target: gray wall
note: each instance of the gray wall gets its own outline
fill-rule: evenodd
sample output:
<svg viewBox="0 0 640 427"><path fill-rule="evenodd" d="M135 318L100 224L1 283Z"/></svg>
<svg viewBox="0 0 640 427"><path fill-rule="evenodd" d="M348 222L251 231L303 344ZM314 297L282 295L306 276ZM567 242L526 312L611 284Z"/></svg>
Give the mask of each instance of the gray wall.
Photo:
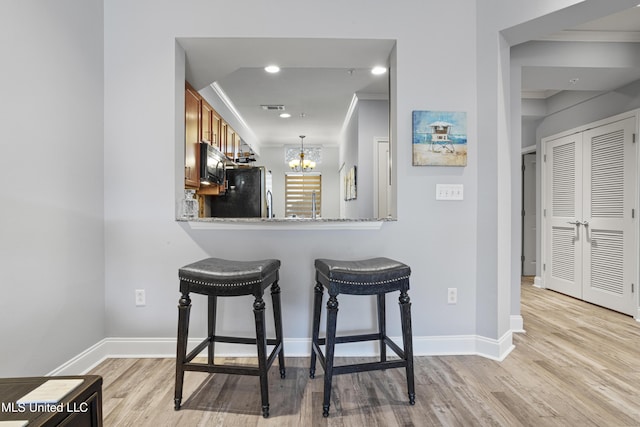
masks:
<svg viewBox="0 0 640 427"><path fill-rule="evenodd" d="M343 173L346 174L354 164L357 168L357 198L344 202L344 218L373 218L373 189L374 177L373 173L374 147L374 137L389 137L389 100L381 100L359 99L347 125L340 150L341 155L340 166L344 164Z"/></svg>
<svg viewBox="0 0 640 427"><path fill-rule="evenodd" d="M3 58L0 105L0 287L0 377L45 374L105 337L104 295L103 170L103 4L100 0L54 2L28 0L3 3L0 15L0 48Z"/></svg>
<svg viewBox="0 0 640 427"><path fill-rule="evenodd" d="M480 343L499 343L503 355L510 345L509 320L516 259L512 229L517 230L517 185L511 185L517 170L520 142L520 125L511 122L511 113L520 120L519 107L510 99L509 46L538 33L562 28L556 19L527 21L572 4L575 0L551 1L505 0L432 2L404 1L391 4L380 0L304 4L294 0L281 0L277 7L261 1L241 2L114 0L104 1L104 51L102 45L102 2L38 0L12 3L1 16L3 54L20 66L7 69L2 89L0 193L5 207L1 214L3 350L0 366L10 375L43 373L105 337L175 337L178 267L208 255L242 259L273 257L282 259L281 281L287 340L309 338L314 258L327 256L348 259L387 255L412 265L413 332L427 348L431 338L481 336ZM178 37L316 37L396 39L391 114L398 220L377 230L314 231L195 230L175 221L175 196L181 192L182 170L183 105L184 57L174 40ZM469 162L466 168L411 167L411 111L421 109L468 112ZM218 323L225 332L250 332L253 326L247 300L226 300ZM369 329L375 323L371 301L341 298L341 321L344 328ZM590 9L613 11L632 2L587 0L559 17L572 24L591 17ZM435 202L436 183L462 183L465 187L464 202ZM203 301L194 297L192 335L203 336L205 329ZM35 168L55 166L45 181L36 176L24 176L22 163L36 155ZM147 307L135 308L134 289L146 289ZM458 287L458 305L446 304L448 287ZM439 52L446 67L434 67L432 57L423 52ZM399 335L399 321L390 313L389 334ZM447 49L442 50L442 41L433 33L447 33ZM430 22L429 32L424 31L425 17L442 17ZM46 191L26 192L42 184Z"/></svg>
<svg viewBox="0 0 640 427"><path fill-rule="evenodd" d="M374 218L373 194L374 174L374 138L379 137L388 137L389 121L389 114L388 101L384 100L364 100L359 101L358 140L359 146L358 150L357 189L358 218Z"/></svg>
<svg viewBox="0 0 640 427"><path fill-rule="evenodd" d="M277 8L256 1L253 14L246 14L246 4L229 2L213 4L191 1L160 4L149 1L110 1L105 3L105 90L106 166L105 191L107 335L114 337L170 337L175 335L178 267L207 255L241 259L275 257L282 260L281 281L287 321L284 332L288 338L309 338L314 257L331 257L351 259L385 255L413 265L414 332L417 336L471 334L477 332L474 313L476 230L474 185L478 160L471 155L469 165L454 172L469 190L467 200L455 204L435 202L435 184L442 181L442 169L411 168L411 110L418 108L451 109L470 112L471 141L475 139L475 98L468 95L475 93L475 2L468 0L443 3L402 2L390 8L388 3L359 0L334 6L322 3L305 5L304 13L295 1L285 1ZM195 230L174 221L173 202L183 169L176 157L175 137L180 118L174 97L177 78L173 40L176 36L269 37L393 38L398 40L397 140L398 222L384 225L381 230L312 231ZM455 53L447 57L447 67L433 68L430 56L415 53L438 49L441 43L423 33L424 16L453 16L461 31L450 32L448 19L433 22L433 31L447 31ZM246 301L226 301L219 327L252 331L251 313L245 313ZM345 297L344 322L365 328L373 326L374 314L366 304L350 314ZM175 171L158 177L154 186L140 190L130 185L146 176L152 170ZM155 163L134 168L126 167L129 160L147 152L153 146ZM205 326L203 313L195 306L192 334L202 336ZM146 288L147 306L139 309L133 306L134 289ZM446 288L458 287L459 304L446 305ZM211 26L213 16L242 16L243 26L232 20L219 20ZM389 326L391 334L399 334L398 317L390 315ZM140 100L145 100L145 114L136 114ZM297 19L302 15L314 17L313 21ZM126 90L132 81L136 90Z"/></svg>

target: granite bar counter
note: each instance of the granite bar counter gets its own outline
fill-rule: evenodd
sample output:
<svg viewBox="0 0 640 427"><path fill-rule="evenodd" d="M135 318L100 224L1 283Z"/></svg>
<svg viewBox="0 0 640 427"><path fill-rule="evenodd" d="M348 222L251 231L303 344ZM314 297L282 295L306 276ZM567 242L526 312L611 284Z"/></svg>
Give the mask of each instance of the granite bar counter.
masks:
<svg viewBox="0 0 640 427"><path fill-rule="evenodd" d="M342 229L349 230L380 229L383 223L396 221L396 219L389 218L379 219L367 219L309 218L199 218L195 219L176 219L180 222L186 222L191 229L224 229L228 230L237 229L248 230L252 229L267 230L321 230Z"/></svg>

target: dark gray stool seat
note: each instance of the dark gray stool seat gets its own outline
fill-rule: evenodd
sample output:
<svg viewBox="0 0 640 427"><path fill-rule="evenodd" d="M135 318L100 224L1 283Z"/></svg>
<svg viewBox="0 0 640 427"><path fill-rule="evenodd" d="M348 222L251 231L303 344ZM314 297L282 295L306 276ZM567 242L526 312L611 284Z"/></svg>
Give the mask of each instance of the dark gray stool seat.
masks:
<svg viewBox="0 0 640 427"><path fill-rule="evenodd" d="M324 386L323 417L329 415L332 375L404 367L406 371L409 401L411 405L415 404L415 399L410 302L408 294L411 270L409 266L388 258L375 258L357 261L349 261L322 259L315 259L316 278L313 320L310 377L315 378L316 359L319 360L325 371ZM338 306L338 294L367 295L377 295L378 325L378 333L336 337L336 329ZM366 341L378 340L380 344L380 361L376 362L334 366L334 356L335 344ZM402 326L403 345L402 349L386 335L386 317L385 294L394 291L400 291L399 301ZM326 338L319 338L319 331L324 287L328 289ZM400 360L387 360L386 353L387 346L397 354ZM326 345L326 355L322 353L321 345Z"/></svg>
<svg viewBox="0 0 640 427"><path fill-rule="evenodd" d="M181 296L178 307L179 311L177 345L175 399L175 409L179 410L181 405L184 371L192 371L260 376L263 417L268 417L269 413L268 384L267 379L268 370L277 356L279 360L280 377L285 378L284 350L283 352L280 289L278 284L280 261L273 259L254 261L235 261L216 258L207 258L185 266L179 269L180 288ZM215 335L217 297L243 296L252 294L255 298L253 305L256 333L256 338L234 337ZM208 296L208 337L187 355L188 330L191 301L189 296L191 292ZM220 342L257 345L258 366L227 366L214 364L214 342ZM276 339L266 339L264 291L270 285L273 307ZM208 346L208 363L193 363L192 360ZM267 345L275 346L267 358Z"/></svg>

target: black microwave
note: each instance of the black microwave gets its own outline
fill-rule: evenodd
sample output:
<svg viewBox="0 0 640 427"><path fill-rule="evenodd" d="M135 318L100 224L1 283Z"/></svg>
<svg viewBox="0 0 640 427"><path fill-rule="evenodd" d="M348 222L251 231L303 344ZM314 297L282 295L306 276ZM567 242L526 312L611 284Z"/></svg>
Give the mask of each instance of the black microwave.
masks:
<svg viewBox="0 0 640 427"><path fill-rule="evenodd" d="M225 168L226 156L215 147L206 142L200 142L200 180L201 184L223 184L225 177Z"/></svg>

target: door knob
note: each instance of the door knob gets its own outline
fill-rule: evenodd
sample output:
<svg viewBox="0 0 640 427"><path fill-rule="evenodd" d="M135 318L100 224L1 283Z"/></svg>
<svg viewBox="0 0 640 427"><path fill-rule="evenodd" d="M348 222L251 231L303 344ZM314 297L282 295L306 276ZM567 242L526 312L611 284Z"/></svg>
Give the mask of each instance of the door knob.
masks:
<svg viewBox="0 0 640 427"><path fill-rule="evenodd" d="M586 227L590 224L589 223L588 221L583 221L582 224L583 225Z"/></svg>
<svg viewBox="0 0 640 427"><path fill-rule="evenodd" d="M581 222L576 220L577 221L568 221L567 223L571 224L576 225L576 226L581 224Z"/></svg>

